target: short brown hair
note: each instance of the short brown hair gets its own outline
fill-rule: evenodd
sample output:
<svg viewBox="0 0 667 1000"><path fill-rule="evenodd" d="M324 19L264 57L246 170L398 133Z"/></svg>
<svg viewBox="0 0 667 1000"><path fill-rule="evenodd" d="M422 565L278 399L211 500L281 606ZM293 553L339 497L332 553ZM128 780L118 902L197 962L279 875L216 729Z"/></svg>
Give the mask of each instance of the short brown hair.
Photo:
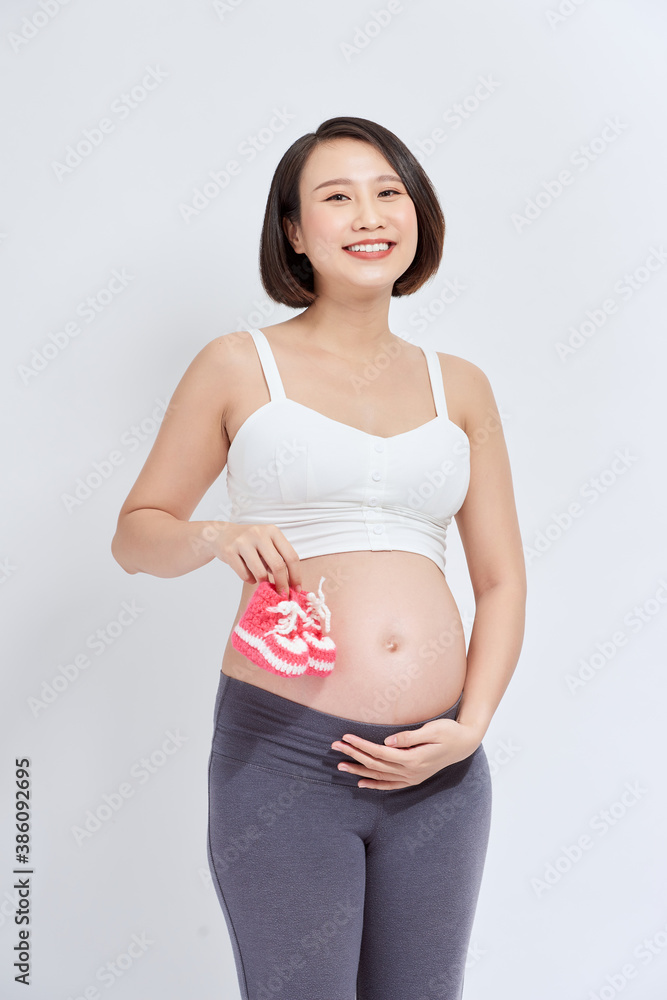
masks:
<svg viewBox="0 0 667 1000"><path fill-rule="evenodd" d="M418 225L418 239L415 257L404 273L397 278L392 289L392 296L397 297L415 292L437 272L441 261L445 230L445 220L436 191L423 168L407 146L390 130L370 120L353 117L336 117L324 121L315 132L308 133L294 142L283 155L275 170L267 201L260 241L259 260L261 282L269 297L275 301L293 308L306 307L315 300L313 268L307 257L295 253L282 227L284 216L300 224L299 184L305 162L313 149L324 142L343 137L365 141L378 149L401 178L415 206Z"/></svg>

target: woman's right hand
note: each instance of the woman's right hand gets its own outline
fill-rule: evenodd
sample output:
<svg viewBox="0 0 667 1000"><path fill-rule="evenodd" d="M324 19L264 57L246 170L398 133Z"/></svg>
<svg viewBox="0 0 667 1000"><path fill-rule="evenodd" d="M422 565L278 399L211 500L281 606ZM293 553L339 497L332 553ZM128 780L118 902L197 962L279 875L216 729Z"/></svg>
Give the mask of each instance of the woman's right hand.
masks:
<svg viewBox="0 0 667 1000"><path fill-rule="evenodd" d="M205 530L204 537L215 557L228 564L245 583L256 584L267 580L275 585L277 592L288 595L290 586L300 589L302 583L299 557L281 530L274 524L239 524L232 522L217 522L213 531Z"/></svg>

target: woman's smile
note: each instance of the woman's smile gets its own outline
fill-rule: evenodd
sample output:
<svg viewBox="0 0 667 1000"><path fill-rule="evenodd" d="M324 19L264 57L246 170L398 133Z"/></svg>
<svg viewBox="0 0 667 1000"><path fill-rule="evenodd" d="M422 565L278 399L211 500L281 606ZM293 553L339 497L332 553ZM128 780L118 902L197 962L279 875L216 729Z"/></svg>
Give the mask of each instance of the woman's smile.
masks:
<svg viewBox="0 0 667 1000"><path fill-rule="evenodd" d="M364 240L342 248L345 252L359 260L376 260L388 256L395 245L395 242L379 240Z"/></svg>

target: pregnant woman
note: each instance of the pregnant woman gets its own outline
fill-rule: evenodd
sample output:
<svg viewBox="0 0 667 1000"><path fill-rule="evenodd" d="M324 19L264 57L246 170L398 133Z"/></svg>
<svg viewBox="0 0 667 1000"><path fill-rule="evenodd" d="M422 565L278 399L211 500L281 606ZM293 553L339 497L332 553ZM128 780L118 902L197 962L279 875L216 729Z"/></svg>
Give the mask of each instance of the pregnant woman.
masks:
<svg viewBox="0 0 667 1000"><path fill-rule="evenodd" d="M438 272L443 247L444 219L435 189L408 147L390 131L366 118L331 118L290 146L276 167L267 202L260 246L261 279L271 299L301 312L281 323L222 335L199 350L175 390L154 446L120 513L111 551L124 570L173 578L219 558L244 582L222 662L209 763L208 860L234 953L241 997L249 1000L459 1000L491 824L491 779L482 739L516 668L524 635L526 574L508 456L494 394L482 370L465 360L411 343L389 331L390 298L414 293ZM475 615L468 650L458 609L445 577L446 530L455 515L475 598ZM191 514L225 467L230 505L229 521L190 521ZM254 594L265 619L244 615ZM264 663L252 654L272 643Z"/></svg>

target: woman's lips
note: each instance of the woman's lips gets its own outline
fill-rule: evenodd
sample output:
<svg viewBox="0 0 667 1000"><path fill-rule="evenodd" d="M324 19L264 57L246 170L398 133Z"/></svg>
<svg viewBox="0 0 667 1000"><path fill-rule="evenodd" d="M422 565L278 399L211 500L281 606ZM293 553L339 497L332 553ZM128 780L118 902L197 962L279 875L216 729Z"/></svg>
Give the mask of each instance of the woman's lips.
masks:
<svg viewBox="0 0 667 1000"><path fill-rule="evenodd" d="M357 251L349 250L346 246L342 249L350 255L357 258L373 260L382 258L388 256L396 244L380 240L377 243L386 242L390 243L388 249L379 251Z"/></svg>

